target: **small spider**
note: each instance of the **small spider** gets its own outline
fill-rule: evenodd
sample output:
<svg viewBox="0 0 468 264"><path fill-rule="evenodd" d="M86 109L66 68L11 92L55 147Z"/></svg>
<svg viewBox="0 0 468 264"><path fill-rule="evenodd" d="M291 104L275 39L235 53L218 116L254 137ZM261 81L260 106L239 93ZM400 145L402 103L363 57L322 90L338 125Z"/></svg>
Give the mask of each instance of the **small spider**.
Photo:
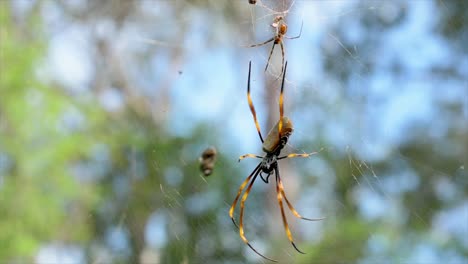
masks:
<svg viewBox="0 0 468 264"><path fill-rule="evenodd" d="M254 47L261 46L273 41L273 45L270 52L265 68L265 72L268 69L269 63L273 52L275 47L275 45L279 44L281 48L282 56L282 62L280 77L284 70L284 68L285 54L283 42L283 38L290 39L296 39L300 37L302 32L303 22L302 22L300 31L299 35L298 35L294 37L289 37L285 35L287 31L287 25L285 21L283 16L277 16L271 25L276 31L275 36L262 43L251 45L250 46L250 47Z"/></svg>
<svg viewBox="0 0 468 264"><path fill-rule="evenodd" d="M208 147L208 148L204 150L200 158L199 159L200 165L200 169L206 178L207 177L211 175L213 171L215 165L217 154L217 150L213 147Z"/></svg>
<svg viewBox="0 0 468 264"><path fill-rule="evenodd" d="M280 156L281 151L287 143L289 137L293 131L293 126L291 120L287 117L283 115L283 96L284 84L287 66L286 62L282 81L279 101L280 119L268 134L265 140L263 139L258 121L256 116L256 112L250 94L250 86L251 64L249 62L249 68L247 88L247 97L249 106L252 113L258 134L263 145L262 146L265 155L261 156L253 154L247 154L240 156L239 161L245 158L259 158L261 161L241 185L229 211L229 215L235 226L239 228L239 233L242 240L256 253L262 257L271 261L277 261L266 257L253 248L247 239L244 234L243 222L244 206L250 191L259 174L264 183L269 183L269 177L273 174L275 175L277 198L281 213L283 222L287 237L295 249L302 254L305 254L298 249L293 240L291 232L289 228L283 206L283 198L289 208L296 217L304 220L315 221L321 220L325 218L312 219L303 217L297 212L286 196L278 167L278 160L297 157L308 157L318 152L300 154L294 153L282 156ZM236 205L243 191L248 183L249 184L242 197L240 206L239 227L235 221L233 215Z"/></svg>

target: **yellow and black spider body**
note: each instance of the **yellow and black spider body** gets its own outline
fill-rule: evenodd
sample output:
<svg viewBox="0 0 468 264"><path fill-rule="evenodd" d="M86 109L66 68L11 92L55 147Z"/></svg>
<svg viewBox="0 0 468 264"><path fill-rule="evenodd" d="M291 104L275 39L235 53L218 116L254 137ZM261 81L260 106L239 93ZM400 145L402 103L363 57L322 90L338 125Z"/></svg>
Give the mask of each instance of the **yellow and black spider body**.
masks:
<svg viewBox="0 0 468 264"><path fill-rule="evenodd" d="M277 163L277 159L288 140L293 131L292 123L288 117L283 117L280 122L280 119L273 128L269 132L262 145L262 149L266 154L262 161L261 170L260 176L265 183L268 183L268 178L273 172L274 167ZM281 131L279 129L280 123L284 124L283 125ZM266 175L266 178L263 177Z"/></svg>
<svg viewBox="0 0 468 264"><path fill-rule="evenodd" d="M286 196L279 170L278 161L282 159L298 157L306 157L318 153L292 153L284 156L280 156L282 150L285 146L293 131L293 126L291 121L288 117L284 116L283 105L283 97L285 77L287 68L286 62L283 76L279 101L280 118L276 124L269 132L265 140L263 139L253 103L250 94L250 86L251 64L249 62L249 69L247 89L247 96L248 102L262 146L265 155L261 156L253 154L245 154L240 157L239 161L245 158L259 158L261 161L244 181L240 187L229 211L229 215L235 226L239 228L239 232L241 239L256 253L267 260L276 261L268 258L258 252L250 243L244 235L243 220L245 203L252 187L258 176L267 184L271 175L275 175L277 198L281 213L284 227L287 236L292 245L298 252L302 253L295 244L290 230L288 224L283 206L283 199L288 207L295 216L302 219L312 221L322 220L323 218L312 219L303 217L297 212ZM247 185L247 188L241 198L240 207L239 226L234 219L234 211L240 197Z"/></svg>
<svg viewBox="0 0 468 264"><path fill-rule="evenodd" d="M274 127L270 130L262 145L263 151L267 153L274 154L282 150L287 143L288 138L292 134L293 130L293 126L291 121L288 117L284 116L281 121L282 122L278 121ZM281 122L282 124L281 132L279 128Z"/></svg>

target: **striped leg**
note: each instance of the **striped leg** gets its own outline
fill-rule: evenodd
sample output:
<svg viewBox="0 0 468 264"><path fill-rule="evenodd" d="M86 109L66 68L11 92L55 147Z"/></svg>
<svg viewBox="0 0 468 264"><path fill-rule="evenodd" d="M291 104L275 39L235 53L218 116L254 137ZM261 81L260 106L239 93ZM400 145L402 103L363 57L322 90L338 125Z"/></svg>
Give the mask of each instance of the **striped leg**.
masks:
<svg viewBox="0 0 468 264"><path fill-rule="evenodd" d="M283 76L280 94L279 101L279 107L280 115L278 127L278 132L279 138L281 141L281 133L283 124L284 108L284 86L285 78L287 67L287 62L286 62L284 71Z"/></svg>
<svg viewBox="0 0 468 264"><path fill-rule="evenodd" d="M243 218L245 202L247 199L250 191L258 175L261 170L259 169L258 169L248 187L243 196L242 196L240 208L240 215L239 219L240 223L239 228L239 233L241 238L244 242L246 244L256 253L260 256L268 260L275 262L277 262L278 261L269 258L259 253L249 242L246 238L244 234L243 223Z"/></svg>
<svg viewBox="0 0 468 264"><path fill-rule="evenodd" d="M255 108L252 101L250 93L250 86L251 68L251 62L250 60L249 65L248 79L247 88L247 96L248 102L251 112L253 116L256 127L258 133L262 143L264 142L261 132L259 124L257 118Z"/></svg>
<svg viewBox="0 0 468 264"><path fill-rule="evenodd" d="M277 159L279 160L289 158L294 158L299 157L306 158L312 155L318 154L317 150L316 152L308 153L292 153L285 156L278 157Z"/></svg>
<svg viewBox="0 0 468 264"><path fill-rule="evenodd" d="M243 190L254 174L256 175L259 173L260 167L260 163L244 181L241 185L229 211L229 215L232 221L237 228L238 226L235 221L233 216L236 205L241 194Z"/></svg>
<svg viewBox="0 0 468 264"><path fill-rule="evenodd" d="M240 156L238 161L240 162L242 159L249 158L257 158L262 159L263 157L258 155L252 154L245 154L241 156Z"/></svg>
<svg viewBox="0 0 468 264"><path fill-rule="evenodd" d="M296 250L300 253L305 254L305 253L298 249L293 240L293 238L290 230L288 224L284 210L282 200L284 196L283 195L280 188L281 183L280 182L280 176L277 164L276 164L274 170L275 168L276 180L276 186L277 198L280 208L284 226L285 231L288 238L291 243Z"/></svg>
<svg viewBox="0 0 468 264"><path fill-rule="evenodd" d="M326 218L307 218L303 217L297 212L293 206L289 201L286 196L281 178L278 175L277 184L279 189L283 197L292 213L298 218L305 220L312 221L319 221L324 219Z"/></svg>

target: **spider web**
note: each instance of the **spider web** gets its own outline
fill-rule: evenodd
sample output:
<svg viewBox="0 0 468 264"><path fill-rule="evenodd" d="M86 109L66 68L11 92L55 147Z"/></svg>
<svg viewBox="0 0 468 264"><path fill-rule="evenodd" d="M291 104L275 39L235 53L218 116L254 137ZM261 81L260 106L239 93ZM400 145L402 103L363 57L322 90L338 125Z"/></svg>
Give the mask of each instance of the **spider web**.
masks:
<svg viewBox="0 0 468 264"><path fill-rule="evenodd" d="M354 211L369 222L388 217L390 225L401 225L401 221L419 222L423 229L431 229L434 224L427 216L421 215L418 208L410 207L407 217L399 204L401 197L394 194L400 192L396 186L388 187L401 181L402 188L409 192L418 186L409 166L401 170L402 175L409 175L407 179L387 177L382 178L380 171L387 171L383 169L375 169L372 163L380 159L372 155L383 155L378 151L379 145L372 146L372 135L367 133L366 129L372 129L373 124L357 117L365 110L362 95L365 89L357 90L355 94L339 94L344 85L327 79L324 88L319 88L319 77L313 76L312 84L300 83L292 79L298 79L297 75L293 78L287 78L288 92L286 103L293 112L294 120L307 120L291 102L301 102L301 96L310 100L304 93L309 93L329 104L324 106L331 114L336 111L331 104L348 100L342 111L351 111L356 114L350 116L351 122L346 122L350 128L352 122L357 121L357 131L347 135L339 134L339 139L335 144L329 145L300 139L309 139L318 134L308 122L298 122L288 151L304 153L322 149L330 155L343 156L348 168L348 173L330 180L331 168L322 158L315 156L310 159L289 161L282 165L282 170L287 172L283 177L288 193L292 192L292 200L296 201L296 207L304 216L319 217L325 215L328 219L319 223L310 223L301 221L288 214L288 218L297 242L319 243L327 226L340 225L333 218L342 211ZM245 218L247 236L256 249L262 252L269 252L268 246L280 244L282 260L288 262L298 259L297 254L287 242L279 215L274 192L270 186L256 182L247 204ZM256 41L248 40L244 43L257 43L269 38L273 32L270 26L272 19L278 15L287 15L298 28L304 16L296 14L293 8L301 9L316 4L305 1L295 1L290 7L284 8L286 1L276 4L264 1L258 6L250 6L250 29ZM419 235L425 239L430 238L430 242L419 244L413 247L416 253L405 252L404 259L419 261L437 262L438 258L449 257L456 262L460 257L437 248L437 234L441 229L436 228L430 233ZM342 8L331 9L330 13L322 13L315 18L319 21L332 24L342 17L355 17L359 14L381 12L393 8L386 3L370 3L355 6L344 4ZM361 79L371 71L362 61L357 47L347 47L334 32L326 32L326 41L330 49L343 51L341 59L353 64L359 69L356 78ZM390 250L384 253L374 243L381 246L388 239L380 232L368 231L369 243L369 255L360 261L365 262L374 261L385 256L390 257L397 255L395 251ZM337 180L348 184L350 198L357 207L353 210L348 202L337 199L333 194L333 185ZM313 180L315 187L300 188L297 177L305 170L312 171L319 179ZM227 248L240 249L231 245L240 239L234 227L225 226L222 219ZM260 63L257 72L262 68L271 45L260 48L251 48L249 52ZM388 157L395 163L412 163L411 158L394 148ZM261 98L271 92L278 92L279 85L270 85L267 80L268 88L253 93L253 98ZM241 243L242 252L251 261L264 261ZM224 207L228 208L241 180L232 186L231 198L222 197ZM291 43L298 42L307 37L307 30L299 40L288 41L285 45L288 58L295 56L287 51L293 49ZM272 59L272 67L277 73L280 52L277 46ZM262 99L257 99L257 113L264 113L268 109L261 105ZM254 168L255 161L243 161L243 166ZM424 248L430 248L435 255L424 255ZM310 111L311 102L298 105L306 105L304 112ZM335 199L335 206L330 208L328 199ZM436 169L426 166L430 173L437 173ZM248 145L257 144L255 139L248 141ZM204 184L212 184L211 179L203 180ZM402 242L414 241L414 238L405 238ZM226 146L225 142L217 142L220 147ZM250 169L246 169L242 175L247 176ZM296 69L301 67L290 64L290 68ZM269 242L272 237L280 237L273 242ZM250 113L244 110L244 114L250 118ZM268 131L262 124L264 134ZM318 3L319 7L324 7L324 3ZM390 212L386 213L384 208L389 208ZM218 167L225 168L226 164L222 164ZM261 81L261 76L253 79ZM262 85L254 80L254 85ZM307 143L307 147L297 147ZM458 171L463 173L463 165ZM221 214L220 219L228 217ZM299 191L301 195L293 196ZM293 28L289 21L289 29ZM250 148L244 152L252 152ZM446 177L450 174L442 172ZM270 86L276 86L270 91ZM397 219L403 216L407 219ZM289 70L294 74L295 70ZM432 206L426 205L426 209Z"/></svg>
<svg viewBox="0 0 468 264"><path fill-rule="evenodd" d="M150 118L128 121L148 125L154 121L158 127L129 144L128 169L121 173L132 180L113 181L114 189L107 202L117 214L102 218L109 221L91 241L87 253L92 263L138 260L144 263L268 263L243 243L227 214L240 184L259 162L248 158L238 164L237 157L246 153L261 154L261 146L245 97L248 61L252 60L252 96L264 137L278 118L281 55L280 48L276 47L267 74L263 72L272 43L254 49L245 47L269 39L274 33L271 23L277 15L286 16L289 36L296 36L304 22L301 38L284 41L288 69L285 87L285 113L294 123L294 132L283 153L318 153L308 158L289 159L280 162L280 173L289 199L301 215L312 218L326 217L324 221L310 222L297 219L285 208L296 245L308 254L302 256L290 245L283 228L272 176L268 185L257 179L246 203L244 222L246 236L260 253L285 263L328 263L337 261L355 263L405 262L410 263L463 263L467 258L468 242L466 184L466 150L457 146L466 143L466 134L467 104L459 99L465 96L466 81L459 77L467 73L466 64L454 59L459 53L448 53L451 42L429 34L441 18L426 19L435 10L448 10L444 2L420 1L413 3L378 1L257 1L257 5L249 5L247 0L227 2L141 1L127 18L131 22L114 31L112 41L123 55L131 85L129 91L154 100L148 110ZM215 146L219 154L212 176L205 177L199 170L198 157L209 146ZM448 57L452 64L460 64L459 75L446 77L450 63L442 63ZM104 18L95 29L106 33L109 26ZM149 154L144 152L147 137L155 142ZM436 87L444 85L446 78L450 79L448 92L442 92ZM432 76L431 65L441 66L436 76ZM41 250L38 259L50 260L45 252ZM239 202L234 215L238 223ZM435 50L443 50L442 55L435 55ZM413 43L410 33L416 34Z"/></svg>

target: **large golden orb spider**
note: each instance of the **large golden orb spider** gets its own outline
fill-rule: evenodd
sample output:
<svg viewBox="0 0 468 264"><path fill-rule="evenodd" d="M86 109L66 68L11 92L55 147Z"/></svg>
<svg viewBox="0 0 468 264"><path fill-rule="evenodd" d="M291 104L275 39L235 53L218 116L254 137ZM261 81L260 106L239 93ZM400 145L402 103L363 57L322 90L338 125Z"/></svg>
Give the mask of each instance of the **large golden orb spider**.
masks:
<svg viewBox="0 0 468 264"><path fill-rule="evenodd" d="M264 183L269 183L269 178L273 173L275 176L277 198L281 213L284 227L287 237L295 249L300 253L305 254L295 245L287 220L283 206L283 198L286 203L293 214L298 218L310 221L317 221L325 218L318 218L314 219L302 217L295 209L286 196L278 167L278 160L297 157L308 157L318 152L308 153L292 153L284 156L280 156L282 150L287 143L289 137L293 131L293 126L291 121L288 117L284 116L283 105L283 95L285 78L287 67L287 62L286 62L281 86L281 90L279 100L279 106L280 116L279 120L276 124L269 132L265 140L263 139L258 121L256 116L256 112L250 94L251 61L249 67L247 87L247 96L248 102L256 127L258 134L263 145L262 146L265 155L261 156L253 154L247 154L240 156L239 161L245 158L259 158L261 161L241 185L229 211L229 215L235 226L239 228L239 233L242 240L256 253L262 257L271 261L277 262L277 261L264 256L257 251L249 242L245 236L243 225L244 207L250 191L259 174ZM242 197L240 206L239 227L233 217L235 208L240 197L247 184L249 184Z"/></svg>

